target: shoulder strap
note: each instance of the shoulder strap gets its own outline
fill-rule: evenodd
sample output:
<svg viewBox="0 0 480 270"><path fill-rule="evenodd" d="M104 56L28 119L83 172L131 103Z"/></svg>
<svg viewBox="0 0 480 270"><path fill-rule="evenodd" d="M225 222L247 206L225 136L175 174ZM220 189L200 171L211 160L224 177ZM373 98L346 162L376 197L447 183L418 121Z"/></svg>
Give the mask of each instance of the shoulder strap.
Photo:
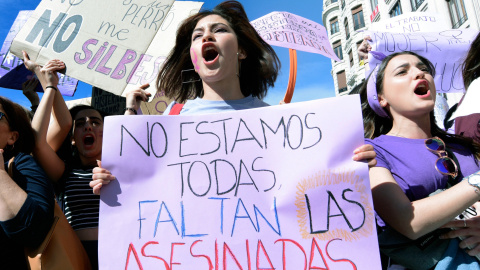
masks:
<svg viewBox="0 0 480 270"><path fill-rule="evenodd" d="M177 103L173 105L169 113L169 115L179 115L184 105L185 104Z"/></svg>

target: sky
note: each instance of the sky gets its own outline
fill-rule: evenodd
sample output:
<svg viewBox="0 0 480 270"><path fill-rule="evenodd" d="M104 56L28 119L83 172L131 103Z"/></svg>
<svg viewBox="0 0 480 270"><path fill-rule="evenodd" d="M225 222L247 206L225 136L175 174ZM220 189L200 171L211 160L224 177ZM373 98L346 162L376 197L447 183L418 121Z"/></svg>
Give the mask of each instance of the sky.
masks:
<svg viewBox="0 0 480 270"><path fill-rule="evenodd" d="M298 102L335 96L333 80L331 74L331 64L330 59L319 54L297 51L297 75L295 91L291 102ZM322 24L322 11L323 1L315 0L302 0L301 6L298 1L284 0L240 0L245 9L248 16L251 21L269 13L275 11L286 11L303 17L316 22ZM0 0L0 43L4 41L17 15L20 10L34 10L40 2L39 0ZM289 53L287 48L273 46L281 61L282 67L274 88L269 89L268 93L264 101L273 105L278 104L283 98L288 85L289 73ZM30 107L30 103L27 98L23 95L21 90L15 90L0 88L0 95L7 97L16 102L26 107ZM79 81L77 89L73 97L63 97L67 100L78 99L91 96L91 85ZM203 9L211 9L223 0L204 0ZM43 0L46 1L62 1L60 0Z"/></svg>

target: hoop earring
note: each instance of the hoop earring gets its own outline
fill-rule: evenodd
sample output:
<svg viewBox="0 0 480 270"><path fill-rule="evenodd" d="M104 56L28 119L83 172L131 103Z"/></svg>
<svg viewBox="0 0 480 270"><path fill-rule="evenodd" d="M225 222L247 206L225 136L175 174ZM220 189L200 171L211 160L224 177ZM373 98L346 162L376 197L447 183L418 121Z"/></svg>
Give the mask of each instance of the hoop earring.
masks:
<svg viewBox="0 0 480 270"><path fill-rule="evenodd" d="M187 69L185 70L181 70L181 78L182 84L189 83L191 83L201 81L201 79L194 69ZM193 73L193 74L190 73L194 72Z"/></svg>

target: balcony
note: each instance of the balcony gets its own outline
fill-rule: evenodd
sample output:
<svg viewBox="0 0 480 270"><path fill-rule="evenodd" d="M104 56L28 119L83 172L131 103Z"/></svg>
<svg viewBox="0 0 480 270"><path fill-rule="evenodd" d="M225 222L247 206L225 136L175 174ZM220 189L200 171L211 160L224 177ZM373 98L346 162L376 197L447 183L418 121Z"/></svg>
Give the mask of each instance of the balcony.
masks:
<svg viewBox="0 0 480 270"><path fill-rule="evenodd" d="M459 28L459 27L465 23L468 18L466 14L465 16L464 16L457 21L453 26L452 28L455 29Z"/></svg>
<svg viewBox="0 0 480 270"><path fill-rule="evenodd" d="M336 3L339 1L337 0L329 0L325 1L324 5L327 7L331 4Z"/></svg>
<svg viewBox="0 0 480 270"><path fill-rule="evenodd" d="M422 4L425 1L423 0L411 0L412 7L412 11L416 11Z"/></svg>
<svg viewBox="0 0 480 270"><path fill-rule="evenodd" d="M346 80L347 80L347 85L349 85L353 87L354 84L355 86L355 83L357 75L356 73L357 69L353 66L348 73Z"/></svg>

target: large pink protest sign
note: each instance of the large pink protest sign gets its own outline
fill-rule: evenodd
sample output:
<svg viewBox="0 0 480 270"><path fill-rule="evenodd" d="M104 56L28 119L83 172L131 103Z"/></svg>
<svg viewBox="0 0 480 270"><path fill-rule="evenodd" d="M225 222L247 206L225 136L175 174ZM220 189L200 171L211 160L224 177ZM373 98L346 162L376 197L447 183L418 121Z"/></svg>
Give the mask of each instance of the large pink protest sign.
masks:
<svg viewBox="0 0 480 270"><path fill-rule="evenodd" d="M100 269L193 269L197 270L280 269L291 270L314 269L381 269L367 164L352 161L353 150L364 143L359 96L342 97L240 111L196 116L116 116L106 117L102 164L118 178L102 188L99 231L99 257Z"/></svg>
<svg viewBox="0 0 480 270"><path fill-rule="evenodd" d="M453 93L465 91L462 76L462 66L472 41L473 41L478 33L478 31L471 29L450 29L437 32L422 32L406 33L378 32L368 31L365 33L371 37L372 53L369 54L369 65L371 70L381 63L383 55L388 55L396 52L407 51L412 51L426 58L432 62L435 68L435 83L437 93Z"/></svg>
<svg viewBox="0 0 480 270"><path fill-rule="evenodd" d="M256 29L260 36L268 43L272 45L294 49L308 52L321 54L337 61L340 61L334 52L330 44L325 27L315 22L294 14L286 12L272 12L251 22L252 26Z"/></svg>
<svg viewBox="0 0 480 270"><path fill-rule="evenodd" d="M33 12L34 11L27 10L23 11L20 11L5 40L0 51L0 87L22 90L22 84L26 81L34 76L31 72L26 69L22 60L9 52L12 41L17 33L18 33L25 23L30 17ZM72 96L75 92L78 80L69 77L59 73L59 82L58 86L59 90L63 95ZM39 92L43 92L43 89L39 83L35 91Z"/></svg>

